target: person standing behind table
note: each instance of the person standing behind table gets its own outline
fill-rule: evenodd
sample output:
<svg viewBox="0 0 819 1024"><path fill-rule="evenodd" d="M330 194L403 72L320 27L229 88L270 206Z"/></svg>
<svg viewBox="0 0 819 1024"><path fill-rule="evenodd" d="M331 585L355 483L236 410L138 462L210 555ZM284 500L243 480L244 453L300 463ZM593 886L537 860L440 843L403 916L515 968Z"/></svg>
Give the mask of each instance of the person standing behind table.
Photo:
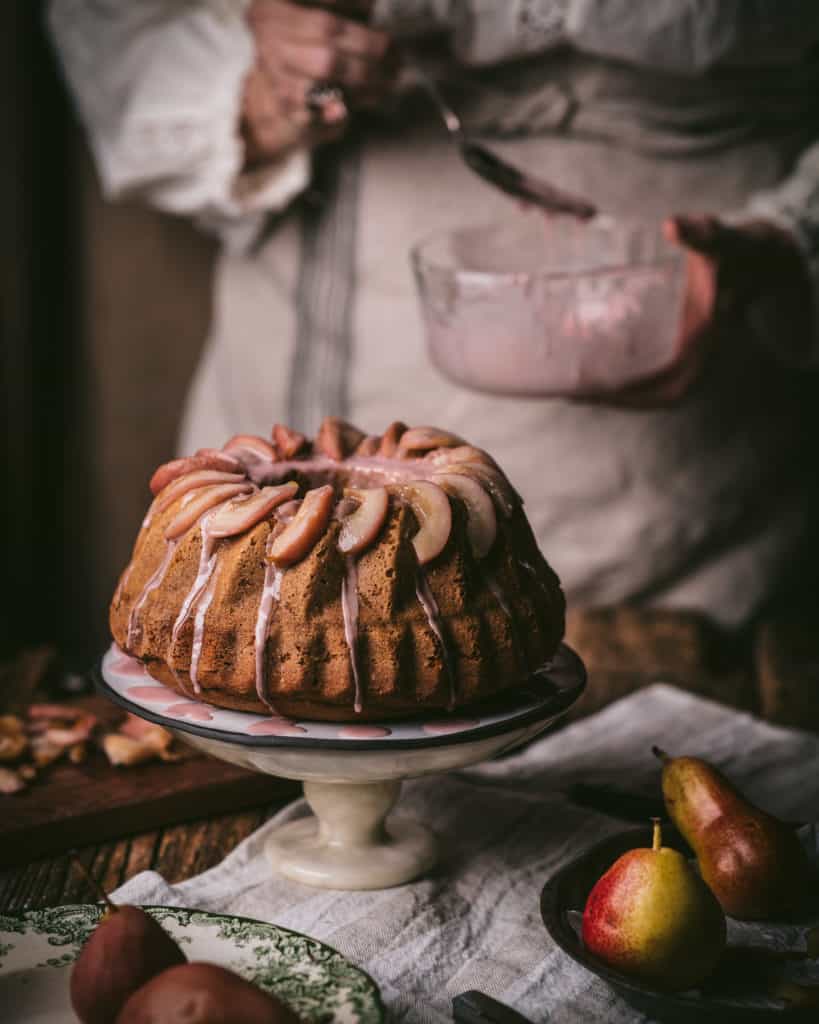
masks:
<svg viewBox="0 0 819 1024"><path fill-rule="evenodd" d="M815 288L819 275L818 4L788 0L742 4L705 0L374 0L337 0L318 10L276 0L237 3L53 0L49 21L90 139L107 196L138 195L160 208L191 215L224 237L211 335L186 406L181 450L221 443L230 433L267 431L276 419L311 432L325 413L346 416L375 433L397 415L414 423L441 423L494 453L523 494L539 540L564 581L570 603L589 604L634 600L702 610L725 624L742 623L804 559L817 504L815 472L803 461L816 392ZM587 401L523 400L472 393L443 379L427 361L407 260L409 247L430 231L506 216L510 202L463 169L428 104L402 105L393 120L360 121L355 111L378 103L393 87L395 43L409 38L451 80L469 79L462 110L468 129L493 139L514 161L622 216L671 217L666 231L687 250L687 290L673 365L653 380ZM322 204L296 202L311 185L311 153L327 138L344 139L317 162Z"/></svg>

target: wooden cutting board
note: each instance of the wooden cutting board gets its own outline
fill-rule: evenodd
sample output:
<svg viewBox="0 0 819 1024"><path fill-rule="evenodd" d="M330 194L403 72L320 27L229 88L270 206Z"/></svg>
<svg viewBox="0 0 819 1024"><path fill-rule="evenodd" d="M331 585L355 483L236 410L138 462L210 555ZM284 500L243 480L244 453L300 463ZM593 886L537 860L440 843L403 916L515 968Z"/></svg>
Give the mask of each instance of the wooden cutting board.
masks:
<svg viewBox="0 0 819 1024"><path fill-rule="evenodd" d="M92 748L86 761L75 766L65 759L42 770L41 776L22 792L0 797L0 868L27 863L39 857L180 822L243 809L278 800L283 802L299 795L300 784L243 769L201 754L177 763L154 761L131 767L112 767L99 749ZM123 713L103 697L95 696L72 701L96 714L103 726L113 727Z"/></svg>

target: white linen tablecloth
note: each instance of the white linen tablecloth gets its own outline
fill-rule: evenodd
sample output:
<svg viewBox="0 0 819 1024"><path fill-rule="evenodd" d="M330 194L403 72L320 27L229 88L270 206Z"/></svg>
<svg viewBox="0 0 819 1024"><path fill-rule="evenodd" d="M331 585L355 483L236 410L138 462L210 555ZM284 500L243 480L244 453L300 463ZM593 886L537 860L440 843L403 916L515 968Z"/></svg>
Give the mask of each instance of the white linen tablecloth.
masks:
<svg viewBox="0 0 819 1024"><path fill-rule="evenodd" d="M451 1020L451 997L474 987L513 1006L534 1021L631 1023L643 1019L612 993L605 984L574 963L549 940L539 917L539 895L544 882L560 865L602 837L632 826L573 804L565 792L573 782L601 782L647 795L659 792L659 765L649 750L654 742L673 754L703 755L725 769L754 800L786 819L815 821L819 816L819 736L775 727L747 715L659 683L624 699L595 715L538 741L518 755L460 772L405 783L398 812L424 821L440 835L444 854L430 877L397 888L371 892L344 892L309 888L274 876L262 851L266 837L277 825L307 812L303 800L290 805L241 844L216 867L174 886L152 871L137 875L113 894L118 901L193 907L263 919L324 940L372 975L379 985L391 1020L435 1024Z"/></svg>

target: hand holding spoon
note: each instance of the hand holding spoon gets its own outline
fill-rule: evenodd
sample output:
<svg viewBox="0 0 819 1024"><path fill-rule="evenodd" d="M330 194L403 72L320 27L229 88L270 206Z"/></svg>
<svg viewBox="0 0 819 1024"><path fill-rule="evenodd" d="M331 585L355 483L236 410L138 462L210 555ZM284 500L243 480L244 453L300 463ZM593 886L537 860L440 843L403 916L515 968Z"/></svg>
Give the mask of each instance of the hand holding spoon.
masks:
<svg viewBox="0 0 819 1024"><path fill-rule="evenodd" d="M422 87L433 102L440 115L452 140L458 148L463 160L470 169L488 183L514 197L553 213L569 214L583 220L591 219L597 212L597 208L586 199L572 194L521 170L500 157L482 144L471 139L465 134L461 120L444 98L435 80L416 63L412 62L409 66L411 75L417 84Z"/></svg>

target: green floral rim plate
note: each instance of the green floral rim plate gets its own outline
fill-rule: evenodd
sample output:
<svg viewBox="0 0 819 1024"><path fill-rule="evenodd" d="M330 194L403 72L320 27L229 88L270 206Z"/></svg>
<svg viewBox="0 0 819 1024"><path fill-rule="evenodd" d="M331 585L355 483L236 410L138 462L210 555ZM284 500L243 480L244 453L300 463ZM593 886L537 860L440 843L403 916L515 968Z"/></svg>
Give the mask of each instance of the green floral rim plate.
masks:
<svg viewBox="0 0 819 1024"><path fill-rule="evenodd" d="M383 1024L384 1012L376 983L335 950L307 936L258 920L189 909L151 906L145 908L181 946L189 960L206 961L227 967L285 1001L303 1021L323 1024ZM75 1024L69 1000L70 967L102 915L103 907L93 904L78 904L25 912L19 915L0 916L0 1004L5 1022L40 1020L55 1024Z"/></svg>

